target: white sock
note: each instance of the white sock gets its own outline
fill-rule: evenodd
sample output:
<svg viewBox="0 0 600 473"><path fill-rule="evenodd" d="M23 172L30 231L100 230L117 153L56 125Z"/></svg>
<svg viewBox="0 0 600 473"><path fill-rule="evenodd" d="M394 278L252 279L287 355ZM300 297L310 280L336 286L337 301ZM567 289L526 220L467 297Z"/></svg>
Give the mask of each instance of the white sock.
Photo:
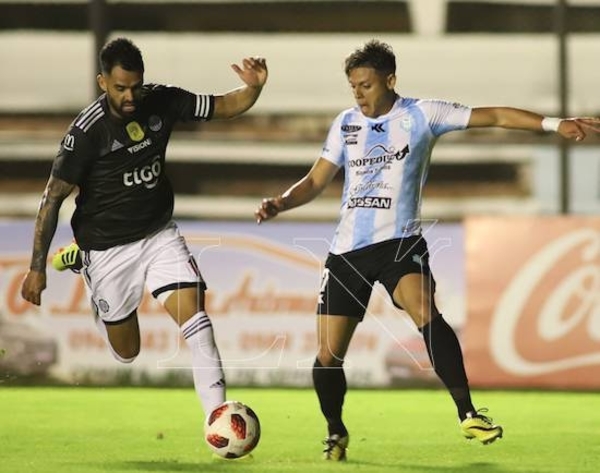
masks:
<svg viewBox="0 0 600 473"><path fill-rule="evenodd" d="M211 321L205 312L201 311L194 315L181 326L181 331L191 351L193 375L195 389L207 417L217 406L225 401L225 381L220 356L215 341Z"/></svg>
<svg viewBox="0 0 600 473"><path fill-rule="evenodd" d="M109 340L107 329L105 324L99 316L95 315L94 316L95 323L101 336L107 345L111 353L116 360L122 363L128 364L134 361L136 357L129 358L125 358L118 354L114 349L111 344Z"/></svg>

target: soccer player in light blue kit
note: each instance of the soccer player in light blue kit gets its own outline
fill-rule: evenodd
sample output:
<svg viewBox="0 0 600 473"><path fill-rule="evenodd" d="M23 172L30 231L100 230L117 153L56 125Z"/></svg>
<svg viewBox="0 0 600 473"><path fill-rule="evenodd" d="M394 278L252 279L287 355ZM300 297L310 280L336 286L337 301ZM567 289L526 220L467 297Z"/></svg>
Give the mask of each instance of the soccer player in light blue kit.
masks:
<svg viewBox="0 0 600 473"><path fill-rule="evenodd" d="M497 127L537 131L554 131L567 138L579 141L586 137L585 128L598 129L598 119L564 119L545 117L528 111L504 107L474 108L438 100L427 100L401 97L396 92L396 57L388 44L372 40L346 58L345 69L357 106L340 113L332 124L321 155L307 175L279 196L264 199L255 213L258 222L275 217L278 213L307 203L319 195L340 169L344 167L345 175L339 222L325 265L318 303L318 351L313 370L313 381L322 412L328 423L328 436L325 442L324 458L333 461L345 460L349 434L342 420L342 408L347 386L342 365L353 333L364 316L374 282L379 281L386 289L395 305L405 310L422 333L432 365L456 404L463 436L488 444L503 436L503 430L472 403L460 345L455 333L439 312L434 300L435 282L430 270L427 244L422 235L420 208L432 150L437 138L447 132L475 127Z"/></svg>

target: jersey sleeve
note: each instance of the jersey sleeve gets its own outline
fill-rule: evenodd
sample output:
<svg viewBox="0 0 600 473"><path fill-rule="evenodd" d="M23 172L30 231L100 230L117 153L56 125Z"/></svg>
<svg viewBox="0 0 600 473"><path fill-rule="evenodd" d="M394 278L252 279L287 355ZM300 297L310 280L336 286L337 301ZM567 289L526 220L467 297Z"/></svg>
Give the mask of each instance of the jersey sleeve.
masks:
<svg viewBox="0 0 600 473"><path fill-rule="evenodd" d="M344 146L341 129L342 125L343 114L339 114L333 122L329 130L328 135L325 141L321 155L322 158L326 159L339 167L342 167L344 163Z"/></svg>
<svg viewBox="0 0 600 473"><path fill-rule="evenodd" d="M156 86L161 88L169 110L173 118L177 121L181 121L185 122L192 121L207 121L211 119L214 113L214 96L209 94L196 94L181 88L167 85L168 86Z"/></svg>
<svg viewBox="0 0 600 473"><path fill-rule="evenodd" d="M429 121L430 128L434 136L438 136L453 131L466 129L469 121L472 108L458 103L454 103L441 100L423 100L418 103Z"/></svg>
<svg viewBox="0 0 600 473"><path fill-rule="evenodd" d="M79 185L83 179L90 164L94 157L94 152L90 138L84 131L77 127L72 127L62 139L58 153L54 161L51 172L52 176L58 178L71 184Z"/></svg>

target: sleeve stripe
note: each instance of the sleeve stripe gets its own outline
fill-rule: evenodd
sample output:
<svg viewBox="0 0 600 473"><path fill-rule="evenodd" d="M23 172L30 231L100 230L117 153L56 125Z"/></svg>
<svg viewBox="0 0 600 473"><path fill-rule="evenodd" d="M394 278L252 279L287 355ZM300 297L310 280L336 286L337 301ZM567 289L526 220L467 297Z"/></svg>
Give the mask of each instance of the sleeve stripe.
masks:
<svg viewBox="0 0 600 473"><path fill-rule="evenodd" d="M194 113L194 116L197 117L199 113L200 101L200 96L198 95L196 95L196 105Z"/></svg>
<svg viewBox="0 0 600 473"><path fill-rule="evenodd" d="M74 125L83 129L89 122L89 121L95 119L98 114L103 115L103 111L100 103L96 103L91 107L87 110L85 112L77 121Z"/></svg>
<svg viewBox="0 0 600 473"><path fill-rule="evenodd" d="M101 113L96 115L83 129L84 132L87 132L92 125L97 121L104 116L104 112Z"/></svg>
<svg viewBox="0 0 600 473"><path fill-rule="evenodd" d="M93 107L79 118L75 124L76 128L80 128L84 131L88 131L91 126L100 118L104 115L104 111L100 105L101 104L96 104L98 105Z"/></svg>
<svg viewBox="0 0 600 473"><path fill-rule="evenodd" d="M211 102L210 100L210 96L206 95L196 95L196 106L194 114L195 118L208 118L210 113L210 106Z"/></svg>
<svg viewBox="0 0 600 473"><path fill-rule="evenodd" d="M78 124L81 120L83 120L93 111L97 109L100 105L98 102L94 102L86 107L82 112L78 120Z"/></svg>

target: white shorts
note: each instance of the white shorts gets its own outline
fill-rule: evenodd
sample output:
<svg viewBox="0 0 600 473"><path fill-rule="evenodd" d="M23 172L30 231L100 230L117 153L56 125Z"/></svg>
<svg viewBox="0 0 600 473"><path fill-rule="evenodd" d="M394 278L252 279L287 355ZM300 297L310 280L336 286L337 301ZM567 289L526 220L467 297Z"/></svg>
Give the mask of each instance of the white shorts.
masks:
<svg viewBox="0 0 600 473"><path fill-rule="evenodd" d="M104 322L115 323L125 319L139 307L146 287L162 304L174 290L192 287L198 287L204 290L206 286L194 258L174 222L170 222L166 227L142 240L100 251L83 252L83 268L81 272L84 278L93 309Z"/></svg>

